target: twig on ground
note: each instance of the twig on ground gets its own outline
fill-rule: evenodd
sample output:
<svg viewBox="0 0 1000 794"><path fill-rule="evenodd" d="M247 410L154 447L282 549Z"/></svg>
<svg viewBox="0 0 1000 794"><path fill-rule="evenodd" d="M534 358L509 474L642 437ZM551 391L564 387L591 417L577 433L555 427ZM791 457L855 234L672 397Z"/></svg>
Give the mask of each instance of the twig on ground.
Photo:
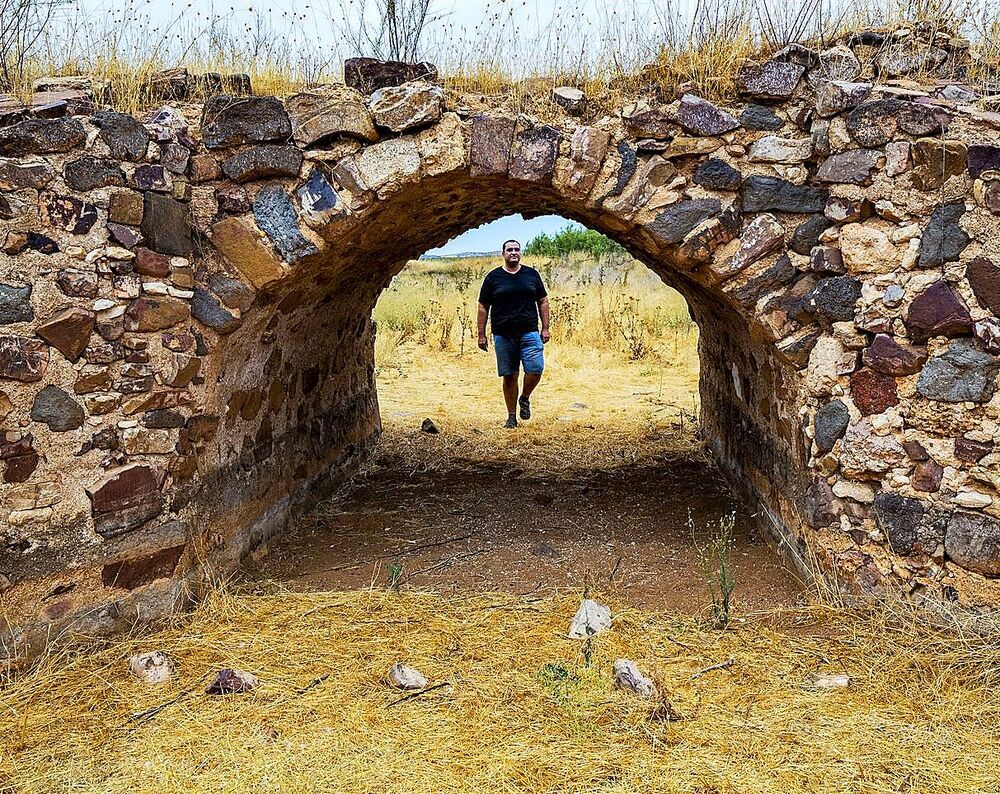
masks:
<svg viewBox="0 0 1000 794"><path fill-rule="evenodd" d="M318 686L328 679L330 674L328 673L320 676L314 679L304 687L297 690L296 694L300 696L306 693L312 689Z"/></svg>
<svg viewBox="0 0 1000 794"><path fill-rule="evenodd" d="M722 662L708 666L698 671L690 676L690 680L693 680L709 672L723 669L730 670L735 663L735 658L731 657Z"/></svg>
<svg viewBox="0 0 1000 794"><path fill-rule="evenodd" d="M442 682L405 696L398 699L387 704L386 708L388 708L403 702L420 697L429 693L447 686L451 686L451 682Z"/></svg>

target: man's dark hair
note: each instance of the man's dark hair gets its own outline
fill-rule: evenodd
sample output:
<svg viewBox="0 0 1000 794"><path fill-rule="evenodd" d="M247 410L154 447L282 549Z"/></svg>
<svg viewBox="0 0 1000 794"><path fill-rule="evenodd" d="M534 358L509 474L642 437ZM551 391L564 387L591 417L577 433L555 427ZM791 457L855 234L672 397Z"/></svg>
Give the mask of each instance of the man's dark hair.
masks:
<svg viewBox="0 0 1000 794"><path fill-rule="evenodd" d="M501 249L501 253L505 252L507 244L511 242L513 242L517 243L519 248L521 244L520 244L519 240L513 239L509 239L505 241L504 242Z"/></svg>

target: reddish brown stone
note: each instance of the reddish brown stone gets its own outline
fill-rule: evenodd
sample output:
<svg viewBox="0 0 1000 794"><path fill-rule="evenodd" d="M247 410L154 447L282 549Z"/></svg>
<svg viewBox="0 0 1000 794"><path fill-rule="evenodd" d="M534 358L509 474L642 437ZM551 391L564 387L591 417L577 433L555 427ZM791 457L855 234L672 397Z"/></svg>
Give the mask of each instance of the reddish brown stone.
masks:
<svg viewBox="0 0 1000 794"><path fill-rule="evenodd" d="M864 351L863 357L865 364L874 370L888 375L899 376L911 375L919 372L928 357L926 349L901 345L892 337L886 334L878 334L869 348Z"/></svg>
<svg viewBox="0 0 1000 794"><path fill-rule="evenodd" d="M60 270L56 280L58 288L66 295L72 297L93 298L97 296L98 290L98 277L96 272L71 269Z"/></svg>
<svg viewBox="0 0 1000 794"><path fill-rule="evenodd" d="M189 405L192 401L191 394L184 390L165 390L143 395L129 400L122 407L123 412L128 415L166 408L175 408L181 406Z"/></svg>
<svg viewBox="0 0 1000 794"><path fill-rule="evenodd" d="M481 115L473 116L472 123L470 158L470 168L472 175L503 174L507 173L510 152L516 125L515 119Z"/></svg>
<svg viewBox="0 0 1000 794"><path fill-rule="evenodd" d="M107 587L114 587L128 590L132 590L161 578L167 578L172 575L185 548L185 543L164 549L147 556L106 564L102 570L102 583Z"/></svg>
<svg viewBox="0 0 1000 794"><path fill-rule="evenodd" d="M106 391L110 389L111 385L111 379L110 372L107 368L82 375L75 381L73 388L76 394L84 394L101 391Z"/></svg>
<svg viewBox="0 0 1000 794"><path fill-rule="evenodd" d="M913 461L925 461L929 459L929 455L923 445L917 441L911 440L903 441L903 448L909 459Z"/></svg>
<svg viewBox="0 0 1000 794"><path fill-rule="evenodd" d="M142 194L131 190L120 190L111 193L109 199L109 221L132 226L139 226L143 219L143 201Z"/></svg>
<svg viewBox="0 0 1000 794"><path fill-rule="evenodd" d="M86 348L95 325L96 317L93 312L78 308L72 307L61 312L36 328L36 334L57 349L68 359L74 362L78 360Z"/></svg>
<svg viewBox="0 0 1000 794"><path fill-rule="evenodd" d="M976 257L969 262L966 269L966 276L980 305L994 314L1000 316L1000 268L984 257Z"/></svg>
<svg viewBox="0 0 1000 794"><path fill-rule="evenodd" d="M880 372L870 369L863 369L851 374L851 385L852 397L856 405L863 415L868 416L881 413L899 403L895 378Z"/></svg>
<svg viewBox="0 0 1000 794"><path fill-rule="evenodd" d="M160 476L147 464L133 464L109 471L94 487L85 489L92 502L92 512L95 522L95 530L105 538L112 537L134 530L162 512L164 501L160 489Z"/></svg>
<svg viewBox="0 0 1000 794"><path fill-rule="evenodd" d="M50 191L42 191L39 195L39 207L42 221L47 225L65 230L74 234L85 234L93 227L97 220L97 209L95 205L70 196L61 196Z"/></svg>
<svg viewBox="0 0 1000 794"><path fill-rule="evenodd" d="M186 302L171 298L138 298L132 302L125 314L129 321L127 329L131 331L146 332L163 330L190 319L190 307Z"/></svg>
<svg viewBox="0 0 1000 794"><path fill-rule="evenodd" d="M227 213L239 215L249 212L251 206L251 202L245 188L238 186L228 186L230 187L216 189L215 194L220 210Z"/></svg>
<svg viewBox="0 0 1000 794"><path fill-rule="evenodd" d="M191 182L196 184L217 179L221 175L221 171L218 161L210 154L199 154L190 158L188 165L188 171Z"/></svg>
<svg viewBox="0 0 1000 794"><path fill-rule="evenodd" d="M973 330L973 321L968 309L955 289L945 281L939 280L930 286L912 302L904 320L909 336L916 342L925 342L934 336L946 336L950 337L971 335Z"/></svg>
<svg viewBox="0 0 1000 794"><path fill-rule="evenodd" d="M0 432L0 459L4 464L4 471L3 482L12 484L26 482L38 465L39 457L32 445L32 435L22 435L15 431L4 433Z"/></svg>
<svg viewBox="0 0 1000 794"><path fill-rule="evenodd" d="M0 336L0 378L15 380L25 382L34 382L42 379L49 362L49 347L40 340L18 336Z"/></svg>
<svg viewBox="0 0 1000 794"><path fill-rule="evenodd" d="M943 467L930 458L917 463L911 478L911 484L915 490L927 493L935 493L940 489L943 473Z"/></svg>
<svg viewBox="0 0 1000 794"><path fill-rule="evenodd" d="M977 441L963 436L955 439L954 448L956 458L962 461L972 463L977 463L984 457L992 452L995 444L991 441Z"/></svg>
<svg viewBox="0 0 1000 794"><path fill-rule="evenodd" d="M133 264L135 271L143 275L161 278L164 278L170 275L170 270L169 257L155 252L147 248L141 247L135 250L136 256Z"/></svg>

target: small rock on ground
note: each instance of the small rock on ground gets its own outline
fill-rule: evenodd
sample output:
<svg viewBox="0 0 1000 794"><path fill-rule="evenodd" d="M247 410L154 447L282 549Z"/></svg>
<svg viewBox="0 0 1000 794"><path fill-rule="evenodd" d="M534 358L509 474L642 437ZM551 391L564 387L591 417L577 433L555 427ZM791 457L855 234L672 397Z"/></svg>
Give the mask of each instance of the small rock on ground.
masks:
<svg viewBox="0 0 1000 794"><path fill-rule="evenodd" d="M404 690L418 690L426 688L428 684L428 680L421 672L414 668L401 663L397 663L393 665L388 674L388 682L394 687Z"/></svg>
<svg viewBox="0 0 1000 794"><path fill-rule="evenodd" d="M633 661L623 658L616 660L613 664L613 674L615 683L619 688L627 690L647 699L653 699L657 694L657 689L653 681L642 673Z"/></svg>
<svg viewBox="0 0 1000 794"><path fill-rule="evenodd" d="M591 636L598 634L611 627L612 617L610 608L591 599L583 599L571 623L568 634L570 639L586 639Z"/></svg>
<svg viewBox="0 0 1000 794"><path fill-rule="evenodd" d="M237 669L226 668L219 671L213 681L206 689L206 694L220 695L227 694L236 694L248 692L256 688L258 682L254 674Z"/></svg>
<svg viewBox="0 0 1000 794"><path fill-rule="evenodd" d="M132 673L135 677L149 684L158 684L168 682L173 674L174 668L169 656L164 652L160 650L133 655L130 659L129 666Z"/></svg>

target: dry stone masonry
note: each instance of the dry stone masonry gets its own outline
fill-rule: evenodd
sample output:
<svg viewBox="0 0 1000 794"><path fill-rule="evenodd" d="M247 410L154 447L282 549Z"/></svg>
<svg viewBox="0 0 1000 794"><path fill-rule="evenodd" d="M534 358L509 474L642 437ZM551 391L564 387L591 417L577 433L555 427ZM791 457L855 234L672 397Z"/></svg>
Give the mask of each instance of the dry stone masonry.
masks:
<svg viewBox="0 0 1000 794"><path fill-rule="evenodd" d="M611 236L686 296L701 332L703 431L724 473L764 516L790 555L813 574L833 575L857 591L951 603L973 612L1000 602L1000 396L1000 115L980 110L969 87L955 82L887 81L962 56L960 45L885 50L877 83L861 72L860 39L820 52L796 45L740 72L741 98L721 106L689 92L671 103L641 100L612 114L574 91L557 91L547 123L474 96L448 96L430 67L351 61L346 84L313 87L286 100L219 93L200 105L183 102L190 77L162 78L164 105L138 118L90 105L82 82L55 99L0 117L0 502L0 646L8 663L22 663L54 640L109 634L179 609L313 500L329 492L369 453L380 429L374 379L372 307L380 292L409 259L475 225L512 212L564 214Z"/></svg>

